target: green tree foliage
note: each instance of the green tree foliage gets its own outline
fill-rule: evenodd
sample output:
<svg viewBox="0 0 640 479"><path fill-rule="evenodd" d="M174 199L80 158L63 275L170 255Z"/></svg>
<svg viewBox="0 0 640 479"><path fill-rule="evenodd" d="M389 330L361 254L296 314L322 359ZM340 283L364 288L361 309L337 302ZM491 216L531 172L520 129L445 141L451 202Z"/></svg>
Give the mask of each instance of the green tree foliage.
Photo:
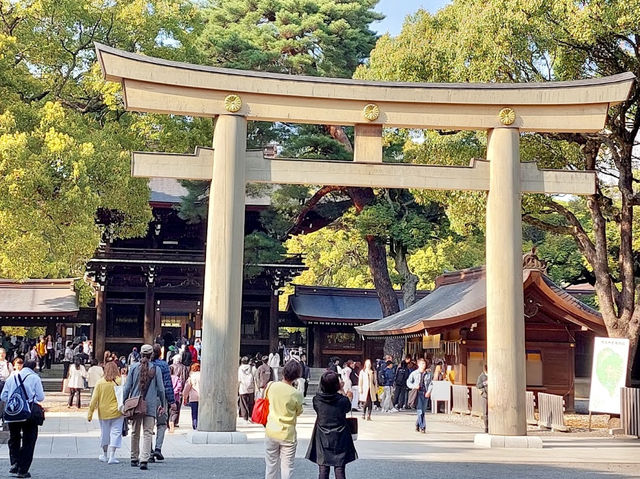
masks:
<svg viewBox="0 0 640 479"><path fill-rule="evenodd" d="M0 0L0 276L9 278L81 276L86 262L98 245L103 232L114 238L143 235L151 217L148 205L148 190L145 180L131 178L129 151L157 143L170 142L184 136L177 120L124 113L119 86L102 82L92 44L97 41L121 48L169 58L194 58L188 39L198 16L195 7L186 0L134 0L126 2L98 2L86 0Z"/></svg>
<svg viewBox="0 0 640 479"><path fill-rule="evenodd" d="M354 216L351 212L339 221L332 225L309 234L295 236L287 240L285 244L289 253L304 254L305 265L309 268L296 278L295 282L299 284L359 288L373 288L373 282L368 268L367 249L367 244L355 228L343 223L352 223Z"/></svg>
<svg viewBox="0 0 640 479"><path fill-rule="evenodd" d="M467 82L515 82L569 80L609 75L630 71L640 77L640 63L638 41L640 37L639 0L588 0L577 2L570 0L456 0L434 15L421 11L407 19L401 34L397 38L384 37L379 41L368 65L357 72L359 77L392 80ZM640 195L636 191L637 180L632 169L635 158L633 147L640 129L640 91L635 83L628 101L610 109L606 127L600 134L522 135L522 160L537 160L542 167L556 166L596 170L600 173L598 193L586 199L587 218L580 218L568 207L550 197L540 195L529 198L524 202L524 221L548 232L568 236L573 239L593 272L599 304L610 335L630 338L635 353L640 327L640 308L635 300L638 269L634 251L634 209L640 202ZM609 247L612 236L616 239L617 248ZM451 223L468 224L467 219Z"/></svg>
<svg viewBox="0 0 640 479"><path fill-rule="evenodd" d="M368 25L383 17L372 10L378 0L307 0L294 2L281 0L214 0L204 10L205 26L197 41L202 62L217 66L300 75L350 77L357 66L366 59L377 38ZM315 229L332 221L344 212L348 198L335 194L316 202L314 198L320 187L283 185L274 189L256 188L250 185L247 190L250 195L271 194L272 207L261 216L264 228L272 238L282 241L292 232L292 228L301 227L296 233ZM327 158L339 160L352 159L352 152L344 144L350 140L343 130L322 126L259 122L251 122L248 129L247 148L260 148L272 142L282 145L281 156L297 158ZM200 221L206 217L207 185L187 184L190 194L181 204L180 215L190 221ZM262 248L274 247L272 251L263 253L271 256L281 250L276 242L259 241ZM245 262L253 253L245 249ZM313 209L312 219L306 215Z"/></svg>
<svg viewBox="0 0 640 479"><path fill-rule="evenodd" d="M470 235L466 237L459 237L455 235L449 235L430 242L422 248L414 252L410 257L408 262L411 269L419 278L418 289L433 289L435 285L435 279L445 271L454 271L484 265L484 237L477 235Z"/></svg>
<svg viewBox="0 0 640 479"><path fill-rule="evenodd" d="M377 39L368 26L383 17L372 10L379 0L214 0L206 15L207 24L200 39L200 45L209 63L232 68L303 75L338 77L350 77L354 70L369 54Z"/></svg>

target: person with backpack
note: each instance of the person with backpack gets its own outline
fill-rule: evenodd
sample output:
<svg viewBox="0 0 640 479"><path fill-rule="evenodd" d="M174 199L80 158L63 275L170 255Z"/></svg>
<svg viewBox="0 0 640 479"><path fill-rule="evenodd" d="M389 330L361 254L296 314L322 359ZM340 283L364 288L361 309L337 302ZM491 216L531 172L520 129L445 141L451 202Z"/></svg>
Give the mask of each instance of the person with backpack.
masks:
<svg viewBox="0 0 640 479"><path fill-rule="evenodd" d="M127 399L142 398L146 403L145 411L134 415L130 418L132 422L131 451L131 467L138 467L142 470L148 470L148 464L151 454L153 431L160 405L166 403L164 384L160 368L154 366L150 361L153 354L153 347L147 343L140 348L141 356L140 361L131 365L123 391L123 398L126 404ZM141 428L143 432L142 448L140 450ZM127 412L125 403L125 416Z"/></svg>
<svg viewBox="0 0 640 479"><path fill-rule="evenodd" d="M93 417L93 413L97 408L101 432L101 445L102 453L99 457L100 462L108 462L108 464L116 464L120 462L115 457L117 449L121 447L122 441L123 417L118 408L118 402L116 396L115 387L121 385L121 380L118 367L114 362L110 362L104 365L104 376L97 380L91 399L89 406L87 419L90 423Z"/></svg>
<svg viewBox="0 0 640 479"><path fill-rule="evenodd" d="M248 422L252 414L254 404L255 390L254 376L252 367L249 363L248 357L244 356L238 369L239 398L240 416L245 420L243 421Z"/></svg>
<svg viewBox="0 0 640 479"><path fill-rule="evenodd" d="M8 443L11 467L8 473L17 474L17 478L30 478L31 474L29 472L38 435L38 423L30 416L20 420L16 417L10 417L7 413L11 411L13 405L26 402L31 412L35 403L41 403L45 398L41 379L34 371L36 364L30 361L24 362L18 357L14 362L14 372L10 375L0 396L0 400L4 401L7 405L4 415L5 420L9 425L10 437Z"/></svg>

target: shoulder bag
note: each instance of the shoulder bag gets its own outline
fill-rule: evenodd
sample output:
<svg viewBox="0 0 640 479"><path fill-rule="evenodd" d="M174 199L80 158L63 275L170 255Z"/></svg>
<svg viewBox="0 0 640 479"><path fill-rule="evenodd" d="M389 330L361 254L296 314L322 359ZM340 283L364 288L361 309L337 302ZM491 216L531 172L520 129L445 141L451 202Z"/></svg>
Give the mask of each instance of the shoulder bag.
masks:
<svg viewBox="0 0 640 479"><path fill-rule="evenodd" d="M256 401L252 412L251 419L252 422L266 426L268 416L269 412L269 402L267 394L270 387L272 383L271 381L266 387L263 398L258 398Z"/></svg>
<svg viewBox="0 0 640 479"><path fill-rule="evenodd" d="M150 381L146 388L141 391L141 395L128 398L124 401L123 408L122 412L124 417L131 419L137 416L146 415L147 411L147 407L145 398L149 388L151 381ZM155 373L155 368L150 368L150 376L152 371Z"/></svg>

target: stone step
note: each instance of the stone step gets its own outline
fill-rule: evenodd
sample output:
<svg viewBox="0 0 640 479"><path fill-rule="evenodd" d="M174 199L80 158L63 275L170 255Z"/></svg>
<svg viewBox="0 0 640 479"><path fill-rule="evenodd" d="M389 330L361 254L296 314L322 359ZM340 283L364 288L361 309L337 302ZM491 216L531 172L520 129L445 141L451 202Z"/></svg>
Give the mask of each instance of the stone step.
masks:
<svg viewBox="0 0 640 479"><path fill-rule="evenodd" d="M61 378L56 379L54 378L42 378L43 388L44 392L58 392L62 391L62 384L63 382Z"/></svg>

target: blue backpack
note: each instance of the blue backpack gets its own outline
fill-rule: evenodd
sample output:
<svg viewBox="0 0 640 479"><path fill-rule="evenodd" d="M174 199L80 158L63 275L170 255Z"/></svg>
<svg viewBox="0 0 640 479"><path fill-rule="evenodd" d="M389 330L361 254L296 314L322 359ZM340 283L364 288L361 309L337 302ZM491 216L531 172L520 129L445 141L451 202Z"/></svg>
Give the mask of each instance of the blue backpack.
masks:
<svg viewBox="0 0 640 479"><path fill-rule="evenodd" d="M5 405L3 416L3 420L8 423L15 422L23 422L27 420L31 417L31 406L24 384L22 377L18 374L13 377L16 382L16 387L9 397Z"/></svg>

